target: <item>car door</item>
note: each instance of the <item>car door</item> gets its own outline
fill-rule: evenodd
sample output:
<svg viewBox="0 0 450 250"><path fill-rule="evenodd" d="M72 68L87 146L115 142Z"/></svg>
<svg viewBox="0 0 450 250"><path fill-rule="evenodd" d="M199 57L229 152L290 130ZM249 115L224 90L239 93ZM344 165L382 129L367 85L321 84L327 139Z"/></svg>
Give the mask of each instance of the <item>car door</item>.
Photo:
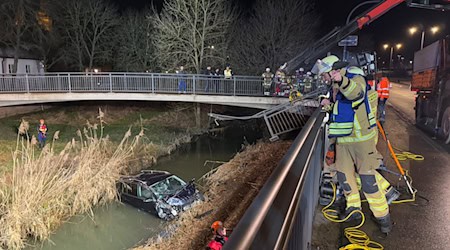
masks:
<svg viewBox="0 0 450 250"><path fill-rule="evenodd" d="M136 207L140 208L143 206L143 202L142 198L138 197L138 190L139 186L138 183L134 183L133 182L129 183L122 183L122 195L121 197L123 202L127 203Z"/></svg>

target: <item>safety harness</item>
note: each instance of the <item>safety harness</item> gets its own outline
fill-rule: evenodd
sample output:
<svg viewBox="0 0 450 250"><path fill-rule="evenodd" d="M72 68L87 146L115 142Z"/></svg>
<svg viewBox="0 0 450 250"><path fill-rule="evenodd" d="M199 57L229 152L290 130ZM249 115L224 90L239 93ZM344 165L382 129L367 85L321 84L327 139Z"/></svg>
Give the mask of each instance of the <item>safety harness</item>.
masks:
<svg viewBox="0 0 450 250"><path fill-rule="evenodd" d="M368 95L368 91L370 90L370 86L366 81L366 87L364 91L364 97L360 98L356 101L352 101L347 99L343 94L339 92L336 97L336 101L333 108L333 112L331 118L331 122L329 128L329 138L343 137L351 135L355 126L356 128L360 127L356 117L355 111L364 103L369 124L369 128L372 128L376 126L376 119L371 107ZM358 75L362 76L362 72L360 73L360 69L353 67L349 67L346 71L346 77L351 79Z"/></svg>

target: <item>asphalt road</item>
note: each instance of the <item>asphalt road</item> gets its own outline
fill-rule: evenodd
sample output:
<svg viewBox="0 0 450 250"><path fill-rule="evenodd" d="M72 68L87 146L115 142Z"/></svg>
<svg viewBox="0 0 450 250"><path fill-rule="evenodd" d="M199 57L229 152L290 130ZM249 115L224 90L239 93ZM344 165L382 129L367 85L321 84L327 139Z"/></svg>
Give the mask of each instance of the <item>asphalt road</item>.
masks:
<svg viewBox="0 0 450 250"><path fill-rule="evenodd" d="M373 240L377 241L384 245L385 249L450 249L450 208L449 204L450 190L449 186L450 180L450 172L448 168L450 157L449 151L440 141L436 141L413 125L414 117L414 93L410 92L409 85L393 84L389 101L390 105L386 109L387 114L385 128L389 138L394 147L425 156L425 161L415 161L409 160L401 162L403 168L408 170L413 180L413 185L418 191L418 196L416 202L390 205L392 219L395 223L393 230L386 238L381 238L375 225L369 222L364 225L365 230ZM385 143L380 142L378 146L390 170L398 172L395 164L387 152ZM405 182L388 173L387 177L392 185L405 187ZM364 211L369 215L367 206ZM429 202L422 198L427 198Z"/></svg>
<svg viewBox="0 0 450 250"><path fill-rule="evenodd" d="M390 93L390 97L388 100L388 104L389 104L401 112L405 118L412 123L414 123L415 117L415 109L414 111L415 103L415 92L410 91L410 86L406 84L392 83L392 87Z"/></svg>

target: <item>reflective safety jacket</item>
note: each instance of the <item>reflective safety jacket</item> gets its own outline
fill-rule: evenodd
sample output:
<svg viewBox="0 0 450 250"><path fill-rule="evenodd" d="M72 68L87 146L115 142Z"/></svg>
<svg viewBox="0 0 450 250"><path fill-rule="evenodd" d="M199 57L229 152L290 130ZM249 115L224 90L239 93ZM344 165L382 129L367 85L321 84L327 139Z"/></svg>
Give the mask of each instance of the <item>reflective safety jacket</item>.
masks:
<svg viewBox="0 0 450 250"><path fill-rule="evenodd" d="M389 79L386 77L382 77L379 83L378 82L377 90L379 99L380 98L388 99L389 98L389 94L390 84Z"/></svg>
<svg viewBox="0 0 450 250"><path fill-rule="evenodd" d="M349 67L349 68L341 70L342 79L342 83L339 87L339 92L336 97L336 101L333 107L333 111L329 128L329 138L337 138L337 143L349 143L365 141L372 139L377 135L376 124L376 108L377 93L371 89L364 77L361 69L354 67Z"/></svg>

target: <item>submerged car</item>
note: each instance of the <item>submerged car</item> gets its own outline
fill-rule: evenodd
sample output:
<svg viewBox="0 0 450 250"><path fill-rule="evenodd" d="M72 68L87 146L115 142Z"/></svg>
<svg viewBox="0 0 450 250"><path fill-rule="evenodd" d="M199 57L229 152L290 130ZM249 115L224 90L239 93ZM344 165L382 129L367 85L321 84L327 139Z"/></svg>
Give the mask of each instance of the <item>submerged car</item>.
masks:
<svg viewBox="0 0 450 250"><path fill-rule="evenodd" d="M188 209L195 203L203 200L203 196L196 188L193 180L187 183L180 178L170 173L165 171L149 170L145 170L134 176L127 176L121 177L118 183L118 191L122 201L143 210L156 215L162 219L166 220L170 220L176 217L180 212Z"/></svg>

